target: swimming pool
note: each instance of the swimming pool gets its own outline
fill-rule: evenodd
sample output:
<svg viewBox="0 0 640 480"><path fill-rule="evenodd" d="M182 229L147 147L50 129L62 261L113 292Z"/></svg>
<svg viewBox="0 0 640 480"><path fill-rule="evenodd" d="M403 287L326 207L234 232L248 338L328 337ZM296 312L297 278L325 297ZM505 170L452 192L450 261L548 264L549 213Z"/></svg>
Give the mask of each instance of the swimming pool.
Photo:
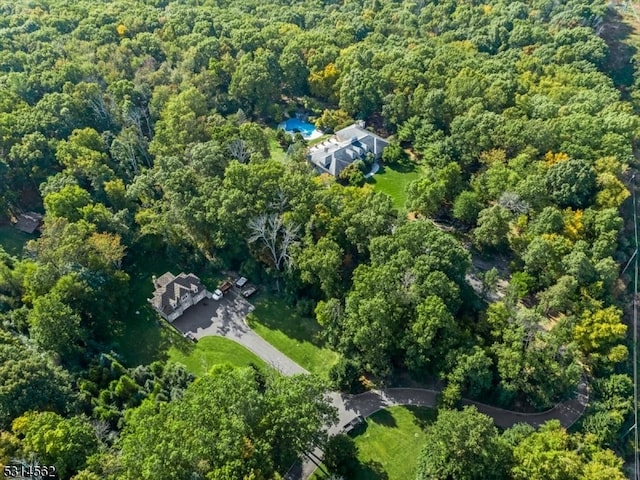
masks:
<svg viewBox="0 0 640 480"><path fill-rule="evenodd" d="M314 125L300 120L295 118L286 120L279 125L279 129L280 128L291 134L300 133L307 140L318 138L323 133L316 129Z"/></svg>

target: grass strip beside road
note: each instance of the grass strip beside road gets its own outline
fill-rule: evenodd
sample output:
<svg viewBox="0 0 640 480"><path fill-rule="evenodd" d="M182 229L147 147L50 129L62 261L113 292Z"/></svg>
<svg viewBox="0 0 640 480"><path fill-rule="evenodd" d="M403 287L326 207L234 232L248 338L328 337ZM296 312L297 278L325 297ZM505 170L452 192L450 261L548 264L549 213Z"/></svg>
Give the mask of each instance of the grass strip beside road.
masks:
<svg viewBox="0 0 640 480"><path fill-rule="evenodd" d="M250 351L232 340L221 337L211 336L202 338L197 343L193 343L189 340L185 339L176 344L169 349L169 360L181 363L186 366L188 371L197 376L205 375L214 365L228 363L235 366L242 367L247 366L251 363L261 367L266 367L265 362Z"/></svg>
<svg viewBox="0 0 640 480"><path fill-rule="evenodd" d="M252 329L265 340L311 373L326 377L329 370L339 359L339 354L325 347L318 338L318 334L321 328L314 319L303 317L281 300L272 296L265 295L257 299L255 303L255 310L247 318L247 322Z"/></svg>

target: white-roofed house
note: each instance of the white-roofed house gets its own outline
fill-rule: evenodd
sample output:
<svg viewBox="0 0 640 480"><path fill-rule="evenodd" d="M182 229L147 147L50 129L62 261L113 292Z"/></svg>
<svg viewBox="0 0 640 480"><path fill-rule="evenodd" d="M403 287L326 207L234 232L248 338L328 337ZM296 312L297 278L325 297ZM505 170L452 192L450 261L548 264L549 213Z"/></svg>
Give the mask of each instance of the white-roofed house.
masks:
<svg viewBox="0 0 640 480"><path fill-rule="evenodd" d="M346 167L370 153L377 159L381 156L382 152L389 142L377 135L365 129L361 123L351 125L336 132L332 138L310 148L307 155L307 160L315 166L320 173L328 173L337 177Z"/></svg>

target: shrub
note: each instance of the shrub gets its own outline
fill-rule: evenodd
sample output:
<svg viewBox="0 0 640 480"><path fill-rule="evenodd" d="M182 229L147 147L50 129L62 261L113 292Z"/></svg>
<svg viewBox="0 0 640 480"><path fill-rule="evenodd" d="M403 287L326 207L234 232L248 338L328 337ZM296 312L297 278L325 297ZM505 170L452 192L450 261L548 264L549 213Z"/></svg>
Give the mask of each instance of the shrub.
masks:
<svg viewBox="0 0 640 480"><path fill-rule="evenodd" d="M358 364L354 361L349 359L341 358L329 371L329 379L333 387L341 391L345 391L353 393L362 389L361 383L358 380L360 369Z"/></svg>
<svg viewBox="0 0 640 480"><path fill-rule="evenodd" d="M344 434L340 434L330 438L327 444L324 455L324 463L330 473L341 475L345 478L353 478L356 472L358 464L357 454L358 450L352 438Z"/></svg>

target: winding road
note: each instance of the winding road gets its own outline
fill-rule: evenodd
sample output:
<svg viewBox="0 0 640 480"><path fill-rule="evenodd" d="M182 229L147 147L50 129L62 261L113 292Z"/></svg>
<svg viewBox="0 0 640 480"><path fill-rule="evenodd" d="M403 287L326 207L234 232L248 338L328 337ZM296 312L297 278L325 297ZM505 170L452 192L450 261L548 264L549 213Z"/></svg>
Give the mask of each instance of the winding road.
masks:
<svg viewBox="0 0 640 480"><path fill-rule="evenodd" d="M271 345L249 328L245 321L246 314L253 310L253 306L235 292L231 292L222 301L196 305L190 309L172 325L185 333L189 331L198 338L211 335L217 335L233 340L254 353L284 375L305 374L310 373ZM391 388L380 390L374 390L356 395L346 394L338 392L329 392L326 397L338 412L338 422L328 428L329 435L334 435L341 432L343 426L359 415L367 417L379 410L390 406L405 405L436 407L439 390L411 388ZM517 423L529 423L536 428L548 420L557 419L566 429L574 424L584 412L589 400L589 391L587 382L583 379L578 386L575 396L571 399L560 403L545 412L535 413L523 413L506 410L469 400L463 400L463 405L474 405L480 412L492 417L497 427L508 428ZM317 467L309 458L314 458L317 463L322 460L322 452L317 449L292 467L286 475L284 480L306 480Z"/></svg>

